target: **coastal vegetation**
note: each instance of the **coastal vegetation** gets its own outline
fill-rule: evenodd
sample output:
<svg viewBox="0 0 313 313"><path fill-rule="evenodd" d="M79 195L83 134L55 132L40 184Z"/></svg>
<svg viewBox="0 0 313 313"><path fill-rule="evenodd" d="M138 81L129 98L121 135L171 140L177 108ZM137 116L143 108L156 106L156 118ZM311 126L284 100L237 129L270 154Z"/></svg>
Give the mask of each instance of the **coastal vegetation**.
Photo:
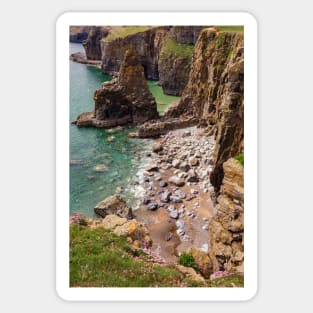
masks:
<svg viewBox="0 0 313 313"><path fill-rule="evenodd" d="M100 227L93 229L83 225L72 224L70 227L70 286L73 287L243 287L243 276L236 274L225 277L218 277L213 280L209 280L199 281L192 279L179 271L173 264L160 263L142 249L137 249L131 246L127 241L126 237L116 235L111 232Z"/></svg>
<svg viewBox="0 0 313 313"><path fill-rule="evenodd" d="M152 27L149 26L115 26L117 27L112 27L112 29L106 38L102 38L102 41L107 42L111 41L117 38L123 38L127 36L142 32L147 30Z"/></svg>

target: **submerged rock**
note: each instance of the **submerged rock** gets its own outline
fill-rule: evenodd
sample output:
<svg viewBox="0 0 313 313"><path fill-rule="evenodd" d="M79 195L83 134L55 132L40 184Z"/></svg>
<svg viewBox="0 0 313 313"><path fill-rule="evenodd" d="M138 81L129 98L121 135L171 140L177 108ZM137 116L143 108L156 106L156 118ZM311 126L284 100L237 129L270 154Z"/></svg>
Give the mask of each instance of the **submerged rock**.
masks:
<svg viewBox="0 0 313 313"><path fill-rule="evenodd" d="M107 166L103 164L99 164L95 166L94 166L93 170L96 172L100 172L98 173L104 172L108 170Z"/></svg>
<svg viewBox="0 0 313 313"><path fill-rule="evenodd" d="M118 195L114 195L105 199L96 205L94 209L94 212L102 217L105 217L110 214L113 214L123 218L128 218L128 219L132 218L132 210L130 206L123 200L123 198Z"/></svg>

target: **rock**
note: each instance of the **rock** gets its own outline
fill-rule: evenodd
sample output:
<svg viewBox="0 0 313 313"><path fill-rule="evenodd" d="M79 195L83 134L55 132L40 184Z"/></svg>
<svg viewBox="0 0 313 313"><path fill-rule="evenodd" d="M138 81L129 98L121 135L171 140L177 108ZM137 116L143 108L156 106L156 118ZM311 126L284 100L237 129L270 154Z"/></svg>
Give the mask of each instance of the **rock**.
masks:
<svg viewBox="0 0 313 313"><path fill-rule="evenodd" d="M178 189L174 191L174 195L180 198L181 199L185 199L186 198L186 194L182 191Z"/></svg>
<svg viewBox="0 0 313 313"><path fill-rule="evenodd" d="M183 186L185 184L184 180L176 176L172 176L169 178L169 182L179 187Z"/></svg>
<svg viewBox="0 0 313 313"><path fill-rule="evenodd" d="M150 178L145 176L143 179L144 182L150 182Z"/></svg>
<svg viewBox="0 0 313 313"><path fill-rule="evenodd" d="M161 180L159 183L159 186L163 188L166 187L167 187L168 183L167 185L167 182Z"/></svg>
<svg viewBox="0 0 313 313"><path fill-rule="evenodd" d="M167 209L169 212L175 211L176 210L174 205L169 205Z"/></svg>
<svg viewBox="0 0 313 313"><path fill-rule="evenodd" d="M142 245L146 245L151 246L152 242L151 238L149 237L149 233L146 227L142 224L135 220L131 220L120 226L118 226L114 229L114 233L119 236L124 236L128 237L132 239L132 241L136 241L144 243L144 242L146 243Z"/></svg>
<svg viewBox="0 0 313 313"><path fill-rule="evenodd" d="M173 196L170 196L170 201L177 203L181 203L182 201L183 200L179 197L174 195L175 196L171 195Z"/></svg>
<svg viewBox="0 0 313 313"><path fill-rule="evenodd" d="M181 164L180 160L176 159L175 158L172 162L172 166L177 169L178 167L179 169L180 162Z"/></svg>
<svg viewBox="0 0 313 313"><path fill-rule="evenodd" d="M72 159L74 160L70 160L70 165L81 165L85 162L82 160L76 160Z"/></svg>
<svg viewBox="0 0 313 313"><path fill-rule="evenodd" d="M153 211L157 209L158 208L158 204L154 202L150 202L149 204L148 202L147 208L148 210Z"/></svg>
<svg viewBox="0 0 313 313"><path fill-rule="evenodd" d="M163 146L159 143L158 142L154 143L152 147L152 151L155 153L158 153L162 151L163 150Z"/></svg>
<svg viewBox="0 0 313 313"><path fill-rule="evenodd" d="M128 135L129 138L138 138L138 132L130 132Z"/></svg>
<svg viewBox="0 0 313 313"><path fill-rule="evenodd" d="M154 171L158 171L158 166L155 164L148 164L145 168L146 171L150 172Z"/></svg>
<svg viewBox="0 0 313 313"><path fill-rule="evenodd" d="M183 220L179 220L175 222L177 223L176 224L177 228L184 228L184 224Z"/></svg>
<svg viewBox="0 0 313 313"><path fill-rule="evenodd" d="M188 171L187 182L198 182L199 180L199 178L197 174L194 169L191 169Z"/></svg>
<svg viewBox="0 0 313 313"><path fill-rule="evenodd" d="M124 190L125 189L121 186L117 186L119 187L116 187L116 192L118 193L122 193Z"/></svg>
<svg viewBox="0 0 313 313"><path fill-rule="evenodd" d="M159 117L155 100L150 91L144 75L144 68L140 63L140 59L136 49L131 44L125 52L123 63L121 64L118 76L109 81L102 84L102 88L96 90L94 94L95 107L94 111L81 114L77 117L76 124L78 127L89 126L109 128L130 123L139 124L149 120L156 119Z"/></svg>
<svg viewBox="0 0 313 313"><path fill-rule="evenodd" d="M191 131L189 130L187 130L183 132L182 137L187 137L191 136Z"/></svg>
<svg viewBox="0 0 313 313"><path fill-rule="evenodd" d="M189 279L202 282L205 282L205 279L192 268L190 267L185 267L181 265L176 264L175 266L182 274L186 275Z"/></svg>
<svg viewBox="0 0 313 313"><path fill-rule="evenodd" d="M170 199L171 193L166 190L162 193L161 198L161 202L166 203L170 201Z"/></svg>
<svg viewBox="0 0 313 313"><path fill-rule="evenodd" d="M94 181L96 177L91 175L87 176L87 179L92 181L93 179Z"/></svg>
<svg viewBox="0 0 313 313"><path fill-rule="evenodd" d="M206 278L210 278L210 276L213 272L213 264L208 254L204 252L201 250L194 248L190 248L187 252L191 254L194 258L196 265L201 274Z"/></svg>
<svg viewBox="0 0 313 313"><path fill-rule="evenodd" d="M143 202L144 205L146 205L151 202L151 199L147 197L144 197Z"/></svg>
<svg viewBox="0 0 313 313"><path fill-rule="evenodd" d="M199 194L199 191L194 189L190 189L191 194L195 195Z"/></svg>
<svg viewBox="0 0 313 313"><path fill-rule="evenodd" d="M106 172L108 169L106 165L102 164L99 164L93 167L93 169L94 171L99 173Z"/></svg>
<svg viewBox="0 0 313 313"><path fill-rule="evenodd" d="M179 215L179 214L177 210L174 210L170 212L169 216L173 219L178 219Z"/></svg>
<svg viewBox="0 0 313 313"><path fill-rule="evenodd" d="M123 225L124 224L128 221L127 220L126 218L122 218L116 215L110 215L112 214L108 215L103 219L101 226L105 228L106 229L113 229L117 226Z"/></svg>
<svg viewBox="0 0 313 313"><path fill-rule="evenodd" d="M118 195L114 195L105 199L96 205L94 209L95 213L101 216L101 217L105 217L108 215L113 214L118 216L121 217L129 219L132 218L132 210L124 200Z"/></svg>
<svg viewBox="0 0 313 313"><path fill-rule="evenodd" d="M192 157L190 158L189 159L189 164L192 166L197 166L199 163L198 159L194 158L196 157Z"/></svg>
<svg viewBox="0 0 313 313"><path fill-rule="evenodd" d="M173 235L170 231L166 236L165 239L166 241L170 241L172 239Z"/></svg>
<svg viewBox="0 0 313 313"><path fill-rule="evenodd" d="M178 228L176 231L176 232L179 236L183 236L185 233L184 229L182 228Z"/></svg>
<svg viewBox="0 0 313 313"><path fill-rule="evenodd" d="M107 139L107 141L111 142L114 141L115 137L113 136L109 136Z"/></svg>
<svg viewBox="0 0 313 313"><path fill-rule="evenodd" d="M188 172L190 169L190 165L186 162L182 162L179 167L180 170L186 172Z"/></svg>

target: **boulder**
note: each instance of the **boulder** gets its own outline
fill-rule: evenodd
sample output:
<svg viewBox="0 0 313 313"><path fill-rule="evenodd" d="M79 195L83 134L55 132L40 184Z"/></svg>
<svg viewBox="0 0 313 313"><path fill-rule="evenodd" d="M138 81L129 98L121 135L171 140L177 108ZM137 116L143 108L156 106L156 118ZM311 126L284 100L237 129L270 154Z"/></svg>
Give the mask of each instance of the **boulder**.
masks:
<svg viewBox="0 0 313 313"><path fill-rule="evenodd" d="M100 173L104 172L108 170L107 166L103 164L99 164L93 167L93 169L94 171Z"/></svg>
<svg viewBox="0 0 313 313"><path fill-rule="evenodd" d="M161 198L161 202L166 203L170 201L171 193L166 190L162 193Z"/></svg>
<svg viewBox="0 0 313 313"><path fill-rule="evenodd" d="M127 221L127 219L126 218L122 218L116 215L109 214L111 215L107 215L104 219L103 218L102 225L100 225L106 229L111 229L109 230L116 228L114 227L120 226L126 223Z"/></svg>
<svg viewBox="0 0 313 313"><path fill-rule="evenodd" d="M158 153L162 151L163 150L163 146L159 143L158 142L154 143L152 147L152 151L155 153Z"/></svg>
<svg viewBox="0 0 313 313"><path fill-rule="evenodd" d="M129 238L133 241L138 241L143 244L145 241L150 246L152 242L150 236L149 238L149 233L146 227L141 223L140 223L136 220L131 220L119 226L118 226L114 229L114 233L119 236L125 236Z"/></svg>
<svg viewBox="0 0 313 313"><path fill-rule="evenodd" d="M171 176L169 179L169 182L179 187L184 186L185 182L185 181L177 176L173 175L175 176Z"/></svg>
<svg viewBox="0 0 313 313"><path fill-rule="evenodd" d="M176 159L175 158L172 162L172 166L175 168L179 168L180 163L181 164L180 160Z"/></svg>
<svg viewBox="0 0 313 313"><path fill-rule="evenodd" d="M198 159L194 157L190 157L189 160L189 164L192 166L197 166L199 163Z"/></svg>
<svg viewBox="0 0 313 313"><path fill-rule="evenodd" d="M206 278L210 278L210 276L213 272L213 264L208 254L203 251L199 249L194 248L190 248L187 252L191 254L194 258L197 268L202 275Z"/></svg>
<svg viewBox="0 0 313 313"><path fill-rule="evenodd" d="M114 195L105 199L99 203L95 206L94 211L97 214L102 217L106 217L108 215L113 214L123 218L131 219L132 217L132 210L130 206L118 195Z"/></svg>
<svg viewBox="0 0 313 313"><path fill-rule="evenodd" d="M158 166L155 164L148 164L145 168L146 171L149 172L158 171Z"/></svg>

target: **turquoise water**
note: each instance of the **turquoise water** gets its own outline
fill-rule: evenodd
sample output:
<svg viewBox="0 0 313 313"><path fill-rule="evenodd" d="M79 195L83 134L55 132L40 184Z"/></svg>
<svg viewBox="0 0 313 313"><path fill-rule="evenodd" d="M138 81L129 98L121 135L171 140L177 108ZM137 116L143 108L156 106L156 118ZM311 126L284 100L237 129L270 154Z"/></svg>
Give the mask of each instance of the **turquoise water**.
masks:
<svg viewBox="0 0 313 313"><path fill-rule="evenodd" d="M143 178L138 174L146 163L145 158L146 153L150 148L152 143L150 140L128 139L128 133L134 130L128 129L111 133L104 129L88 128L78 128L70 123L70 159L75 161L80 164L70 165L70 214L77 212L81 212L88 216L94 216L93 209L96 204L107 197L114 194L121 186L124 190L121 194L132 207L136 207L143 191L138 187L131 186L131 182L138 181ZM110 79L110 77L101 73L101 71L97 68L70 61L70 122L76 119L79 114L83 112L92 111L94 107L93 94L96 89L101 87L101 83ZM153 93L157 96L156 100L160 99L164 96L159 87L153 82L148 82ZM70 54L84 50L81 44L70 43ZM107 166L107 171L100 173L94 172L94 167L99 164ZM160 110L171 103L168 98L167 104L161 104ZM108 141L109 136L114 136L114 141ZM177 99L177 97L165 96L168 97Z"/></svg>

